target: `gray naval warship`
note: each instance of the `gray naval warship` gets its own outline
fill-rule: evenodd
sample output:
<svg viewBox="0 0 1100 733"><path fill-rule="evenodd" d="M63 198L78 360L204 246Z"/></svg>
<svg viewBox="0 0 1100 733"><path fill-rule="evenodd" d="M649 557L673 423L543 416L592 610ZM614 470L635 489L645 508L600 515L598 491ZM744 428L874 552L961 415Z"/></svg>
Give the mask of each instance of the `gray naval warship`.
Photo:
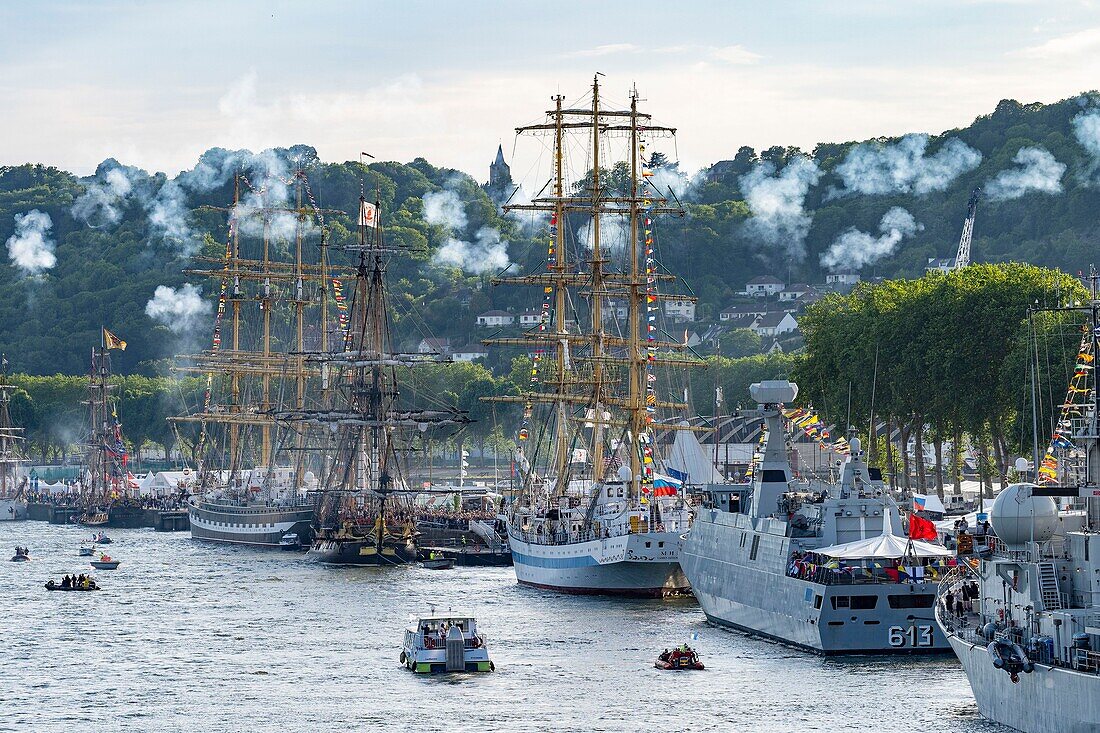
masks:
<svg viewBox="0 0 1100 733"><path fill-rule="evenodd" d="M941 582L940 597L958 596L970 587L974 612L958 614L946 604L937 604L936 615L967 675L981 715L1026 733L1081 733L1100 730L1100 401L1093 367L1100 352L1100 308L1094 271L1092 304L1079 310L1091 311L1059 422L1045 459L1036 461L1041 482L1011 485L999 494L989 515L996 538ZM1017 470L1027 470L1027 460L1018 459Z"/></svg>
<svg viewBox="0 0 1100 733"><path fill-rule="evenodd" d="M850 439L851 453L841 467L838 483L795 480L788 457L782 405L791 403L798 393L796 384L780 380L753 384L750 389L768 431L760 465L754 472L749 509L741 512L740 501L718 501L718 508L701 509L682 547L681 564L708 621L825 655L940 652L949 650L947 639L934 621L936 579L947 572L944 558L952 553L939 545L900 537L901 521L897 503L890 497L878 470L866 466L858 438Z"/></svg>

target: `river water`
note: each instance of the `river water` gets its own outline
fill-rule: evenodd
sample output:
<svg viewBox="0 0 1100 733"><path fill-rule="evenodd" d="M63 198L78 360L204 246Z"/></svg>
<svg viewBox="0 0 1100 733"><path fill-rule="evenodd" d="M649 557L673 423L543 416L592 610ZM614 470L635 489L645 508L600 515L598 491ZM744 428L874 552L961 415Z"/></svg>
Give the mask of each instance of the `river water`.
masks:
<svg viewBox="0 0 1100 733"><path fill-rule="evenodd" d="M953 657L825 659L708 626L694 600L636 601L565 596L517 586L511 567L429 571L414 567L384 569L319 567L296 554L217 546L191 540L187 533L162 534L149 530L111 530L110 555L123 561L119 570L96 573L104 590L96 593L48 593L42 586L47 579L91 569L76 552L87 529L36 522L0 523L0 554L21 543L31 547L31 563L0 562L0 731L47 733L141 731L201 733L404 730L429 731L724 731L905 731L1003 733L1004 729L980 719L962 670ZM397 662L407 617L432 605L475 613L498 671L485 675L422 677L408 672ZM651 667L657 651L694 635L707 671L665 674Z"/></svg>

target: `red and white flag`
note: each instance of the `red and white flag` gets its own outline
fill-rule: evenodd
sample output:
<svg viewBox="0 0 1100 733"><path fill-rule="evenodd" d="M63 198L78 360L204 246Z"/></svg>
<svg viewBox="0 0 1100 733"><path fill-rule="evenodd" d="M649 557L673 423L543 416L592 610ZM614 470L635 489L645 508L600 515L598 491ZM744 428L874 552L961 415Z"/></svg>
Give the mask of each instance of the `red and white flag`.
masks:
<svg viewBox="0 0 1100 733"><path fill-rule="evenodd" d="M360 226L365 226L376 227L377 215L377 207L373 204L365 201L361 201L358 224Z"/></svg>

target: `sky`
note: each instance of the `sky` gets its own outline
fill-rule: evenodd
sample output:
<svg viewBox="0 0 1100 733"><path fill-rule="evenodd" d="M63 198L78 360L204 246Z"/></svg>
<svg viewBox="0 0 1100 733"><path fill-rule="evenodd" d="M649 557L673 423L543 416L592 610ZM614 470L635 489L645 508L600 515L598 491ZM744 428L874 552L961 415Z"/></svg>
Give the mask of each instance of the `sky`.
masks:
<svg viewBox="0 0 1100 733"><path fill-rule="evenodd" d="M634 84L655 118L678 129L676 155L689 171L733 155L740 146L800 145L961 128L1005 98L1048 103L1100 87L1100 0L778 0L583 2L557 0L553 3L424 0L279 2L274 0L102 2L40 0L0 3L0 165L38 162L89 175L105 157L174 176L211 146L257 149L301 143L315 146L324 161L353 160L364 150L379 159L406 161L419 157L484 178L499 142L522 178L525 150L514 144L514 127L539 120L555 92L574 100L585 95L597 71L608 99L623 103Z"/></svg>

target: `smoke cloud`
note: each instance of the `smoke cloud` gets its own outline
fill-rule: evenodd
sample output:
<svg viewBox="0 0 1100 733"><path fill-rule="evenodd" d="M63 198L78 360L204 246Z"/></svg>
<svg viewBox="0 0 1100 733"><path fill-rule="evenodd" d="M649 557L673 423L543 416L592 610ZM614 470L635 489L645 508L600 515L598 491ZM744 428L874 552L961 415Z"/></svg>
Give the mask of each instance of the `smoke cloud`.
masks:
<svg viewBox="0 0 1100 733"><path fill-rule="evenodd" d="M122 165L113 159L108 159L101 163L93 177L89 179L84 192L74 202L70 210L71 215L76 219L94 228L115 225L121 220L123 208L132 197L144 199L148 197L148 189L151 178L146 171L136 168ZM137 187L144 189L139 192L134 192Z"/></svg>
<svg viewBox="0 0 1100 733"><path fill-rule="evenodd" d="M468 220L463 204L456 192L448 188L425 194L423 198L423 219L430 224L446 227L453 231L458 231L463 229L467 226Z"/></svg>
<svg viewBox="0 0 1100 733"><path fill-rule="evenodd" d="M841 233L820 259L822 265L833 270L849 268L860 269L892 254L899 243L904 239L925 228L903 207L893 207L884 214L879 225L880 236L850 228Z"/></svg>
<svg viewBox="0 0 1100 733"><path fill-rule="evenodd" d="M1037 147L1024 147L1019 150L1013 160L1019 167L1002 171L986 184L984 191L992 200L1008 200L1017 198L1032 191L1050 194L1060 194L1063 189L1061 179L1066 170L1067 166L1059 161L1047 150Z"/></svg>
<svg viewBox="0 0 1100 733"><path fill-rule="evenodd" d="M926 134L911 134L903 137L894 144L875 142L862 143L853 147L836 171L843 181L843 188L830 191L830 197L855 193L871 195L902 193L924 194L945 189L962 174L974 170L981 163L981 153L956 138L949 139L933 155L926 155L930 137Z"/></svg>
<svg viewBox="0 0 1100 733"><path fill-rule="evenodd" d="M37 276L56 265L55 244L48 236L53 223L49 214L35 208L24 214L16 214L14 218L16 229L12 236L6 240L10 262L26 276Z"/></svg>
<svg viewBox="0 0 1100 733"><path fill-rule="evenodd" d="M1085 149L1091 160L1090 164L1087 170L1087 178L1095 179L1097 171L1100 170L1100 109L1091 109L1075 116L1072 121L1075 137L1080 145Z"/></svg>
<svg viewBox="0 0 1100 733"><path fill-rule="evenodd" d="M211 303L202 299L200 288L192 284L185 284L177 290L168 286L157 286L152 297L146 304L145 312L153 320L168 327L172 332L179 334L190 331L200 323L201 319L212 311Z"/></svg>
<svg viewBox="0 0 1100 733"><path fill-rule="evenodd" d="M748 235L771 247L783 248L788 256L800 261L805 255L805 239L812 221L812 216L804 211L804 204L809 188L818 182L822 173L812 160L802 155L793 157L780 172L770 160L760 163L740 179L740 187L753 216L745 222L745 230Z"/></svg>
<svg viewBox="0 0 1100 733"><path fill-rule="evenodd" d="M477 274L505 269L510 263L507 249L508 243L497 229L487 226L480 227L471 238L462 238L461 234L470 223L463 202L454 188L460 184L459 178L447 182L442 190L425 194L423 198L423 217L427 223L446 228L450 234L433 256L433 263L439 266L460 268L466 272Z"/></svg>
<svg viewBox="0 0 1100 733"><path fill-rule="evenodd" d="M622 253L625 249L629 234L629 228L624 217L620 215L605 215L600 217L600 241L601 251L603 255ZM594 238L593 223L591 219L577 230L575 239L591 252L594 245Z"/></svg>
<svg viewBox="0 0 1100 733"><path fill-rule="evenodd" d="M434 261L438 265L458 267L467 272L476 274L501 270L509 265L509 257L507 251L507 241L502 240L500 232L493 227L482 227L476 233L472 242L460 240L450 236L435 254Z"/></svg>

